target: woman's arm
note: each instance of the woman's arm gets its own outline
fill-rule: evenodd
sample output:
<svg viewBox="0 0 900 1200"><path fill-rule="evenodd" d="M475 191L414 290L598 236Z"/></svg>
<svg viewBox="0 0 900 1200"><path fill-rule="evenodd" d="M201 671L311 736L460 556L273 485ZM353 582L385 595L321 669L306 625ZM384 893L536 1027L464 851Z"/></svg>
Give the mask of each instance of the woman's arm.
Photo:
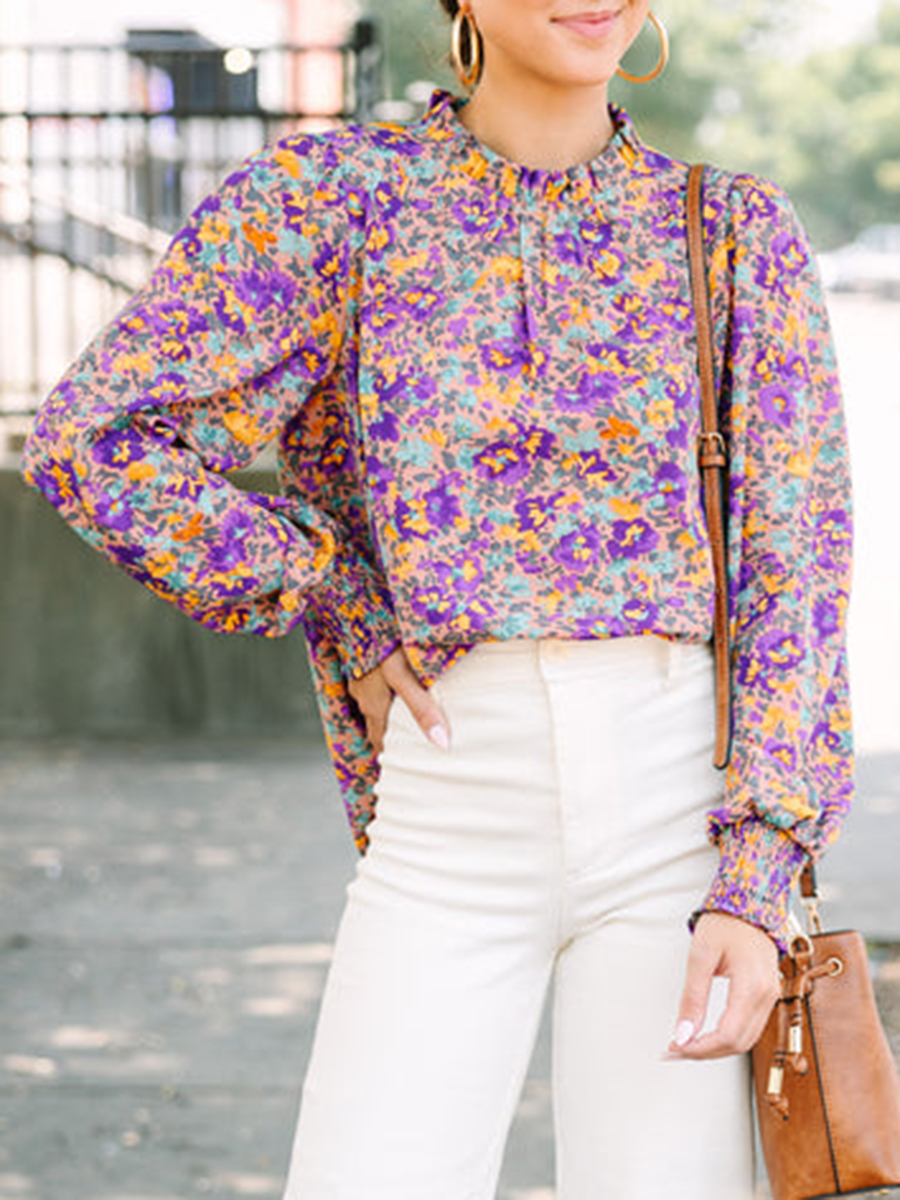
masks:
<svg viewBox="0 0 900 1200"><path fill-rule="evenodd" d="M698 912L730 913L762 928L783 947L790 889L808 857L817 857L835 837L852 800L854 761L845 628L851 583L851 485L847 433L827 313L813 254L789 200L773 184L738 176L729 195L730 235L714 266L733 278L724 392L731 453L729 488L729 563L734 661L734 737L723 802L710 815L710 831L721 852L719 873Z"/></svg>
<svg viewBox="0 0 900 1200"><path fill-rule="evenodd" d="M71 365L42 406L25 449L23 472L79 534L140 582L212 630L279 636L295 626L313 595L348 674L363 674L400 643L389 592L384 577L336 517L302 500L247 493L228 482L221 473L248 464L289 420L301 418L306 399L336 368L344 347L352 285L349 248L351 211L341 179L339 146L327 136L288 138L251 156L192 212L146 283Z"/></svg>

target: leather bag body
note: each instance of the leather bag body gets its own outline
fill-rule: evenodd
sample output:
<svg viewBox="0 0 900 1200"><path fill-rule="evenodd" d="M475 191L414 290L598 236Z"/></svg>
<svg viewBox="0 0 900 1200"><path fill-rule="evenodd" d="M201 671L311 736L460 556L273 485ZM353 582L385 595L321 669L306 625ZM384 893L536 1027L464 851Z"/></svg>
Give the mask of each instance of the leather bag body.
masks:
<svg viewBox="0 0 900 1200"><path fill-rule="evenodd" d="M815 934L795 940L791 953L782 957L783 994L751 1055L760 1135L774 1200L809 1200L871 1190L900 1188L900 1085L892 1055L877 1012L864 940L857 931Z"/></svg>

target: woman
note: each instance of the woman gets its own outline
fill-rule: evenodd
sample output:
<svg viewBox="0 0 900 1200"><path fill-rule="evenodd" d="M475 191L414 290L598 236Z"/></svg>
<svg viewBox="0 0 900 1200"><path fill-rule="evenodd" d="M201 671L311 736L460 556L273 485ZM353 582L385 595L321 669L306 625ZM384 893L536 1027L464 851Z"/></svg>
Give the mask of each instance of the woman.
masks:
<svg viewBox="0 0 900 1200"><path fill-rule="evenodd" d="M443 0L454 24L457 69L474 91L469 100L438 91L421 121L290 137L251 157L196 209L143 289L71 367L42 408L26 451L25 472L78 531L140 581L212 629L276 636L303 625L328 743L361 857L340 926L303 1093L286 1196L292 1200L480 1200L491 1197L551 975L558 1200L750 1199L754 1174L746 1056L774 1002L790 889L804 862L832 841L852 797L853 763L845 638L850 571L850 496L846 436L826 315L808 243L784 194L762 179L708 172L705 220L730 461L728 544L735 657L732 756L724 777L713 767L712 574L696 461L699 408L684 215L687 166L646 147L606 89L649 14L644 0ZM283 498L242 494L221 477L279 434ZM717 1021L710 999L717 976L728 996Z"/></svg>

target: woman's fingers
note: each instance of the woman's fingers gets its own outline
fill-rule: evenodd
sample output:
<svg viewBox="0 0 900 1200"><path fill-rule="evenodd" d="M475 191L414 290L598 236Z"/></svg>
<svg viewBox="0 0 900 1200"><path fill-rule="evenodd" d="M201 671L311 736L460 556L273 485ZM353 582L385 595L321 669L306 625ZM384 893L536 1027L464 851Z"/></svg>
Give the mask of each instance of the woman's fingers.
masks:
<svg viewBox="0 0 900 1200"><path fill-rule="evenodd" d="M377 752L381 754L390 706L395 695L405 703L426 736L443 749L449 749L450 741L449 724L444 713L431 693L419 683L402 647L389 655L381 664L360 679L351 680L348 686L351 695L365 718L368 738Z"/></svg>
<svg viewBox="0 0 900 1200"><path fill-rule="evenodd" d="M689 953L687 971L675 1029L669 1052L678 1052L694 1039L702 1026L707 1008L713 978L719 963L719 956L713 947L694 939Z"/></svg>
<svg viewBox="0 0 900 1200"><path fill-rule="evenodd" d="M390 687L402 699L425 734L433 743L445 750L450 749L450 731L447 719L431 692L419 683L404 653L401 658L392 656L383 665L383 674Z"/></svg>
<svg viewBox="0 0 900 1200"><path fill-rule="evenodd" d="M694 1039L681 1049L680 1057L695 1059L712 1059L746 1052L750 1050L761 1034L772 1008L772 997L769 991L746 986L742 987L739 982L731 980L727 1006L715 1030Z"/></svg>
<svg viewBox="0 0 900 1200"><path fill-rule="evenodd" d="M701 917L695 930L675 1033L668 1054L681 1058L710 1059L748 1051L759 1038L780 992L777 948L767 934L747 922L727 914L709 913ZM715 1029L707 1034L699 1035L705 1016L711 982L714 975L726 976L730 982L727 1005Z"/></svg>

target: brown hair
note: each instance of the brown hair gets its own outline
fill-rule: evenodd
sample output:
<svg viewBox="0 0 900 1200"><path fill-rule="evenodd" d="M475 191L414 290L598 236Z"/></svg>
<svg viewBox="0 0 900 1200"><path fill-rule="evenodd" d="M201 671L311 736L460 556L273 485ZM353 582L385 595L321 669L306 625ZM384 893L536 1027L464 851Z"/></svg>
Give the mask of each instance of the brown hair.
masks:
<svg viewBox="0 0 900 1200"><path fill-rule="evenodd" d="M457 11L459 6L458 4L458 0L439 0L440 4L451 18L455 17Z"/></svg>

